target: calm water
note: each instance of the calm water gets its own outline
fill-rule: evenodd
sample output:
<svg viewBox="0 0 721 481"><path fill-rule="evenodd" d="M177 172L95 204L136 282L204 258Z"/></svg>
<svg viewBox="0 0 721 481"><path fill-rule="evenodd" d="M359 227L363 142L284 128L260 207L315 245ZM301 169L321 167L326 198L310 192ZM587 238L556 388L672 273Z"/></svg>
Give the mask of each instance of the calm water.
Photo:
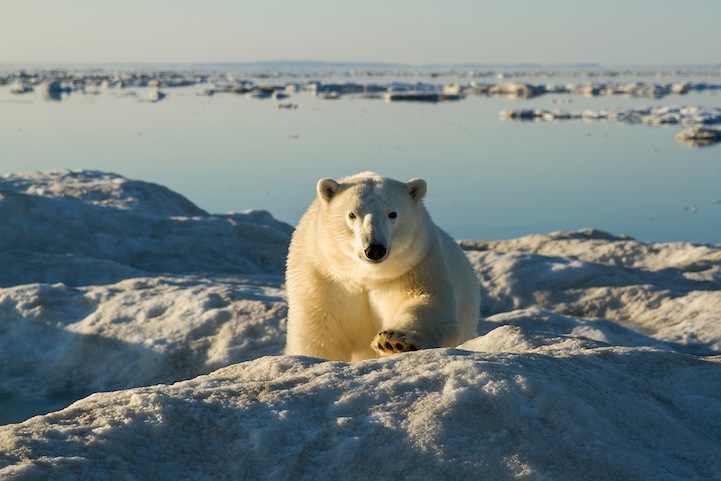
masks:
<svg viewBox="0 0 721 481"><path fill-rule="evenodd" d="M673 139L682 127L654 127L614 123L548 122L544 123L500 121L501 109L534 107L571 109L663 105L720 106L721 94L695 93L656 100L615 97L584 98L579 96L547 95L527 101L469 96L463 101L433 104L389 103L378 100L345 97L338 100L323 100L302 92L287 100L298 105L297 110L277 110L275 101L251 99L231 94L197 95L204 87L168 89L166 98L155 104L142 101L149 90L103 90L97 95L69 94L60 101L43 101L37 93L11 96L9 86L0 86L0 173L62 168L80 168L112 171L131 178L159 183L179 192L212 213L265 208L277 218L294 225L314 196L318 177L338 177L369 169L401 180L420 176L428 181L427 205L436 222L457 238L499 239L537 233L593 227L646 240L721 243L721 145L692 149Z"/></svg>

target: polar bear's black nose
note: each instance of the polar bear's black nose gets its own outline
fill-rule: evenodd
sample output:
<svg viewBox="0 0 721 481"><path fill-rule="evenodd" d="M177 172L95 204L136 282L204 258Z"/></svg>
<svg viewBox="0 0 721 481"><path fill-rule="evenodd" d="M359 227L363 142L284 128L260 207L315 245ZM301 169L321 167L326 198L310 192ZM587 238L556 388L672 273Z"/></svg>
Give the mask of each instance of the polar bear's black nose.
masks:
<svg viewBox="0 0 721 481"><path fill-rule="evenodd" d="M369 246L369 247L365 249L365 253L366 257L370 260L377 261L382 259L386 255L387 251L385 246L381 244L373 244Z"/></svg>

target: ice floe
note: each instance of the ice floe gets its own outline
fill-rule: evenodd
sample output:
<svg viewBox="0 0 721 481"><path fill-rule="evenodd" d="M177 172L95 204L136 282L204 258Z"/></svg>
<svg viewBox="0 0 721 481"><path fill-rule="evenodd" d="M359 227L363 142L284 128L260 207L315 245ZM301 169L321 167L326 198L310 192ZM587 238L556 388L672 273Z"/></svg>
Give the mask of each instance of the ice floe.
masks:
<svg viewBox="0 0 721 481"><path fill-rule="evenodd" d="M681 141L692 146L701 146L713 144L721 141L721 128L703 127L695 127L693 128L687 129L677 134L676 138Z"/></svg>
<svg viewBox="0 0 721 481"><path fill-rule="evenodd" d="M705 480L718 478L721 461L721 245L643 242L590 229L529 236L506 241L465 241L461 244L477 271L483 302L478 337L454 349L435 349L348 364L282 355L286 311L282 265L292 229L263 211L212 216L164 187L91 170L6 175L0 179L0 401L96 392L62 410L0 427L0 479L389 479L638 479Z"/></svg>
<svg viewBox="0 0 721 481"><path fill-rule="evenodd" d="M657 98L694 92L716 91L721 89L721 83L686 79L700 77L717 78L721 73L718 69L612 71L596 68L576 70L568 69L547 70L535 68L521 69L491 69L471 66L467 69L452 68L439 70L431 67L390 66L380 69L353 68L331 64L319 69L295 68L290 64L281 63L275 67L242 65L201 66L169 69L156 68L123 70L94 68L88 70L55 68L0 72L0 85L12 83L12 94L32 93L37 85L41 87L41 93L45 98L60 99L60 93L95 93L102 89L150 88L152 97L158 89L204 86L201 95L240 94L257 99L282 98L297 92L309 92L321 98L338 98L345 95L360 95L372 98L388 96L390 100L412 100L428 101L427 95L453 95L459 98L470 95L516 98L529 98L547 94L564 94L590 96L611 95ZM540 78L551 80L557 77L586 80L579 83L529 83L527 79ZM616 80L620 77L635 79L626 81ZM675 80L659 81L671 76Z"/></svg>
<svg viewBox="0 0 721 481"><path fill-rule="evenodd" d="M593 121L616 121L634 123L657 124L712 124L721 123L721 108L710 108L694 106L663 106L659 107L625 108L594 110L586 110L572 111L556 109L520 109L504 110L499 114L503 120L568 120L566 119Z"/></svg>
<svg viewBox="0 0 721 481"><path fill-rule="evenodd" d="M558 109L521 109L501 110L500 117L504 120L536 120L541 121L564 120L599 121L612 121L653 125L708 125L721 123L721 108L717 108L693 106L661 106L659 107L625 108L571 111ZM710 144L721 140L721 135L717 129L709 128L695 128L684 131L677 136L678 140L694 142L698 144Z"/></svg>

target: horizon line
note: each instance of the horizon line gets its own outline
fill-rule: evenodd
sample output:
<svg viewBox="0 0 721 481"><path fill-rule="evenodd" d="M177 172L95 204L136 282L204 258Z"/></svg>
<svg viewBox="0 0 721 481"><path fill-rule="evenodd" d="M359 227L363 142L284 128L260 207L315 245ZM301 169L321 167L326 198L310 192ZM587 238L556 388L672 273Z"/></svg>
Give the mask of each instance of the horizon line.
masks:
<svg viewBox="0 0 721 481"><path fill-rule="evenodd" d="M0 66L27 66L40 67L63 66L83 66L87 67L100 66L127 66L136 65L145 67L150 66L236 66L253 67L294 66L313 68L326 67L339 68L344 67L379 68L525 68L532 69L555 68L721 68L721 62L709 63L668 63L608 64L587 61L577 62L554 62L550 63L534 62L450 62L446 63L432 62L420 63L402 62L366 61L287 59L275 60L239 61L234 60L212 61L46 61L0 62Z"/></svg>

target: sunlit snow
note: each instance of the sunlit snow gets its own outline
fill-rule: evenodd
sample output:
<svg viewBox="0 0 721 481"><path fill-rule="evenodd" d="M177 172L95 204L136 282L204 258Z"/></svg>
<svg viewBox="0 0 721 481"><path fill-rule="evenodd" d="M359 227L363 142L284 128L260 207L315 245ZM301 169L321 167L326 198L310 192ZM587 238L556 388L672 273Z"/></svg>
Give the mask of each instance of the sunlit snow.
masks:
<svg viewBox="0 0 721 481"><path fill-rule="evenodd" d="M483 301L478 337L454 349L427 350L350 364L283 356L286 310L283 276L285 255L292 228L261 211L212 216L164 187L95 171L57 171L3 176L0 181L0 406L90 395L62 410L0 427L0 479L295 479L546 479L553 480L608 479L713 480L721 471L721 245L647 243L590 229L530 236L506 241L466 241L462 244L478 275Z"/></svg>

